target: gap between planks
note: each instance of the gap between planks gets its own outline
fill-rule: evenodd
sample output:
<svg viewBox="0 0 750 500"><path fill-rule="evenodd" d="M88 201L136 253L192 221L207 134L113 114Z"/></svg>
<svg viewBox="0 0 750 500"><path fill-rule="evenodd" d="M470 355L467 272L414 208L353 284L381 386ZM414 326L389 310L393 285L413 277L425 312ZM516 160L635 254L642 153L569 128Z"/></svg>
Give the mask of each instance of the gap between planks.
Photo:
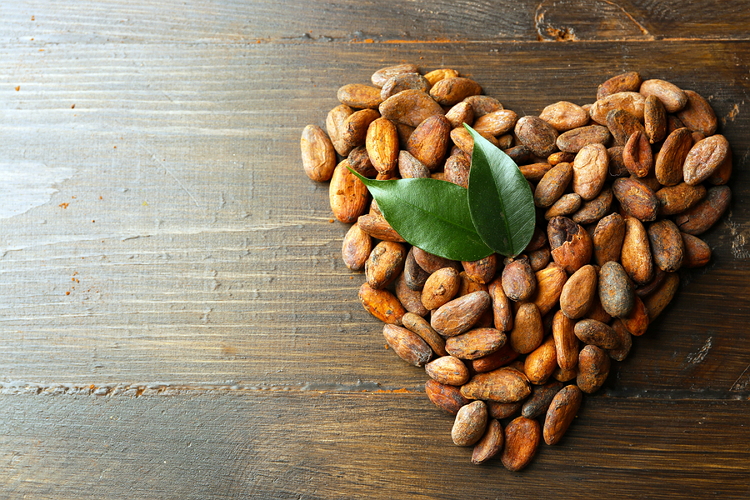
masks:
<svg viewBox="0 0 750 500"><path fill-rule="evenodd" d="M47 384L23 382L19 381L0 383L0 395L84 396L105 397L136 397L217 394L242 394L247 395L275 393L285 393L346 396L396 394L400 395L426 397L422 385L408 387L384 386L378 383L359 380L352 384L331 383L327 384L274 385L210 384L177 384L163 383L141 384L83 384L67 383ZM705 391L673 390L646 390L632 391L625 389L607 389L590 397L615 400L658 401L682 401L707 402L750 401L750 390L732 390L728 392L715 390Z"/></svg>

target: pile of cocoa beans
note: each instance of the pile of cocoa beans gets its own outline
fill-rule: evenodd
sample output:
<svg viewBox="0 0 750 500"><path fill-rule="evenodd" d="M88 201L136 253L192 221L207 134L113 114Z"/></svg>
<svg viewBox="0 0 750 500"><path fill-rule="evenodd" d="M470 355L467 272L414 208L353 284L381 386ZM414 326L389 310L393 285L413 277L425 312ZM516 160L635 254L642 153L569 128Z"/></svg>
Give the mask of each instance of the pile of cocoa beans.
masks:
<svg viewBox="0 0 750 500"><path fill-rule="evenodd" d="M365 272L359 296L364 309L383 322L386 343L401 359L426 371L426 395L439 409L456 416L451 435L455 445L473 447L472 462L479 465L497 454L505 467L516 472L529 464L543 439L549 446L559 442L578 412L584 393L595 393L608 377L612 361L621 361L628 355L634 336L640 336L673 298L679 285L678 269L707 265L712 250L698 236L718 221L730 203L731 150L725 137L717 133L717 118L706 98L661 79L643 79L638 72L617 75L599 85L595 102L581 106L564 100L548 105L536 116L521 116L482 92L481 85L451 69L438 69L422 75L416 65L402 64L376 70L369 84L350 83L338 89L339 104L327 114L326 130L311 124L303 130L301 144L303 168L312 181L330 181L330 206L337 220L351 225L343 240L342 257L348 269ZM346 167L376 179L432 177L467 187L473 144L464 122L511 156L531 186L538 215L534 237L522 254L508 259L494 254L474 262L448 261L406 243L389 225L361 182Z"/></svg>

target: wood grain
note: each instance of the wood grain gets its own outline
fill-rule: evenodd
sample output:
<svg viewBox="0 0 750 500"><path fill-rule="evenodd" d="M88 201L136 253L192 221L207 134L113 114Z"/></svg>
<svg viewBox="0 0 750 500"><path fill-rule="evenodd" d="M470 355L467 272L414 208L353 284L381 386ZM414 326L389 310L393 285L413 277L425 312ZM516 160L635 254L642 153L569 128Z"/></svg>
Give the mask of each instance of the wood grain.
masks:
<svg viewBox="0 0 750 500"><path fill-rule="evenodd" d="M395 0L388 2L345 0L326 1L304 0L283 3L283 9L270 0L194 0L187 9L179 0L164 0L156 7L147 2L130 2L123 0L66 2L62 0L50 0L42 6L30 0L20 0L1 7L5 28L0 35L0 41L38 45L72 42L90 44L113 43L261 43L350 42L523 41L690 40L746 40L750 13L744 0L724 0L719 10L713 2L693 2L686 4L678 0L500 0L470 0L457 4L448 0L438 0L424 4L407 0Z"/></svg>
<svg viewBox="0 0 750 500"><path fill-rule="evenodd" d="M451 498L606 497L629 498L745 498L749 492L750 338L746 335L750 295L750 219L748 197L750 50L745 2L693 2L689 8L675 1L491 2L292 2L282 8L269 1L128 2L51 2L19 1L0 5L0 412L0 455L7 465L0 496L10 498ZM587 399L569 435L559 446L545 448L526 472L510 475L497 461L481 469L469 464L469 451L449 444L451 421L423 396L424 372L400 361L385 346L381 325L362 309L355 294L364 277L347 271L338 254L346 226L331 220L327 187L304 177L299 156L299 133L310 122L321 126L341 84L367 82L374 69L409 60L426 70L450 66L474 78L518 114L535 114L553 101L593 102L598 82L625 69L668 80L709 97L735 155L732 210L705 236L715 253L707 269L684 271L678 296L611 375L603 391Z"/></svg>
<svg viewBox="0 0 750 500"><path fill-rule="evenodd" d="M627 400L596 397L587 400L565 438L555 446L543 445L529 468L519 473L508 473L496 458L479 467L470 463L471 448L458 448L450 442L451 417L440 413L420 394L311 392L229 393L131 397L59 396L0 396L0 458L10 466L2 482L6 498L117 498L125 494L138 499L221 499L250 498L323 500L333 498L401 498L457 500L480 497L519 499L542 497L580 499L599 497L672 499L676 498L742 498L748 491L750 425L737 420L737 414L747 408L746 402Z"/></svg>

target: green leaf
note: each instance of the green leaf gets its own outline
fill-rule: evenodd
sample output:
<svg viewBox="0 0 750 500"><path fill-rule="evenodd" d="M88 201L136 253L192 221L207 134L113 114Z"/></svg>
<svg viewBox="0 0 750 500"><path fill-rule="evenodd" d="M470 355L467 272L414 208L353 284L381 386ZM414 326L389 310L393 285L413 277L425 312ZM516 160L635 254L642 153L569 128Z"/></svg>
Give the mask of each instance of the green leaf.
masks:
<svg viewBox="0 0 750 500"><path fill-rule="evenodd" d="M531 240L534 231L536 211L530 186L512 159L467 125L464 125L473 137L474 143L469 180L468 197L469 209L474 227L484 242L497 253L507 256L515 256L522 252Z"/></svg>
<svg viewBox="0 0 750 500"><path fill-rule="evenodd" d="M364 183L377 202L382 214L396 232L409 243L428 252L448 259L470 261L478 260L489 255L493 252L481 239L474 228L468 206L467 189L449 182L428 178L416 178L380 181L365 178L350 168L353 173Z"/></svg>

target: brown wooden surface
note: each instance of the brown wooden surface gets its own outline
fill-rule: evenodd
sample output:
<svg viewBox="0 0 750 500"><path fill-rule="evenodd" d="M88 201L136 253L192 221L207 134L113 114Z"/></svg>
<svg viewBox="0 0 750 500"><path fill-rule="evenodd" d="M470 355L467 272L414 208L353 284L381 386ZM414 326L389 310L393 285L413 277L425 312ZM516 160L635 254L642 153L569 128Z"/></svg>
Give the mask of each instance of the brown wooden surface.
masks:
<svg viewBox="0 0 750 500"><path fill-rule="evenodd" d="M749 171L750 3L610 1L327 2L161 1L62 2L3 2L0 6L0 391L0 497L46 499L115 498L173 499L490 498L747 498L750 494L750 185ZM715 254L707 269L684 272L678 297L616 368L602 392L588 398L562 444L543 448L528 470L510 474L495 460L480 468L469 463L470 451L450 444L451 418L437 411L423 394L424 372L400 362L384 345L380 325L361 308L355 294L363 278L346 270L338 257L345 226L330 222L326 185L313 183L302 174L298 135L308 122L322 125L340 84L368 81L373 70L407 60L425 68L452 67L475 78L492 95L520 114L534 114L553 101L592 102L598 82L625 69L668 80L709 97L735 153L732 209L706 237Z"/></svg>

